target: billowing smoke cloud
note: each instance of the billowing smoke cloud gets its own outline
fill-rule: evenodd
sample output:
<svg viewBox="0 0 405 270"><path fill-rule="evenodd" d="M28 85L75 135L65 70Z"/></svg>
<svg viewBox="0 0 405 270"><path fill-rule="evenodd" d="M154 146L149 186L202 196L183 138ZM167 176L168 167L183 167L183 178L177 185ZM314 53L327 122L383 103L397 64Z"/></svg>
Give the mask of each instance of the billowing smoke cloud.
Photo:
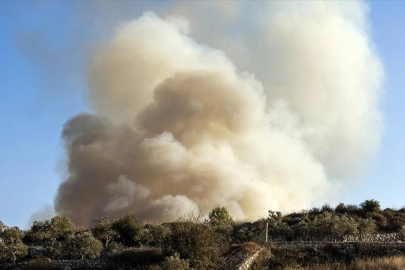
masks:
<svg viewBox="0 0 405 270"><path fill-rule="evenodd" d="M250 3L222 2L192 3L186 8L174 4L166 9L164 18L149 12L133 21L121 23L110 40L101 46L89 67L89 99L95 114L78 114L65 124L62 135L67 152L69 177L60 186L55 203L57 213L68 216L77 224L88 224L92 218L107 214L112 217L133 214L144 220L160 220L177 217L191 210L207 211L218 205L227 207L234 217L253 219L265 216L269 209L285 211L304 208L337 196L344 185L359 176L378 149L381 130L381 119L377 106L382 69L367 35L366 7L360 3L300 2ZM197 10L211 11L222 19L202 20ZM255 10L256 20L241 12L248 7Z"/></svg>

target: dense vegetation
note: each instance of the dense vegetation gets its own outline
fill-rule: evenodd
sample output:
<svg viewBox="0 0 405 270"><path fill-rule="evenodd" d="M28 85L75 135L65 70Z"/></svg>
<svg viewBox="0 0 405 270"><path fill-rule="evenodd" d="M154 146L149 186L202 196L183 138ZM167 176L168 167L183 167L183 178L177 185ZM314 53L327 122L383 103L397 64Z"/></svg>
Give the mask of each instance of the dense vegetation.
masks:
<svg viewBox="0 0 405 270"><path fill-rule="evenodd" d="M266 223L268 224L270 241L322 241L326 243L340 241L349 236L356 236L360 241L366 235L374 233L398 232L401 237L405 236L405 207L398 210L388 208L382 210L378 201L367 200L358 206L340 204L333 208L328 205L303 211L284 214L270 210L267 218L251 222L233 220L225 207L218 207L212 210L204 221L194 214L182 218L177 221L158 224L143 224L134 216L129 215L115 220L105 216L94 220L90 228L78 228L66 217L56 216L50 220L34 222L29 230L23 231L16 227L8 227L0 222L0 263L12 263L29 260L33 266L42 258L49 258L53 260L89 259L102 258L113 264L134 265L142 264L149 269L215 269L226 262L236 250L243 250L249 253L249 249L256 250L252 243L264 244ZM336 248L332 243L318 250L290 250L278 248L274 246L267 249L273 255L262 255L255 265L256 269L288 269L288 262L305 267L309 263L314 265L331 262L322 258L329 258ZM362 252L351 258L336 257L332 263L349 265L362 259ZM40 258L35 258L29 251L41 246L42 252ZM317 261L310 261L314 258L321 258ZM300 257L303 261L295 261ZM388 255L381 253L381 257Z"/></svg>

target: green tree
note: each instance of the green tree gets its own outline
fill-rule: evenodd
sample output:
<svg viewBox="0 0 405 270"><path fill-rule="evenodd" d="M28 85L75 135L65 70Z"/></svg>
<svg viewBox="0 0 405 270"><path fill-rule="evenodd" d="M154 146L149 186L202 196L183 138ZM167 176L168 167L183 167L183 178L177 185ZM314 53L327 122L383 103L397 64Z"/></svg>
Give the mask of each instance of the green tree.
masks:
<svg viewBox="0 0 405 270"><path fill-rule="evenodd" d="M83 260L85 257L93 259L99 257L101 251L103 247L102 243L98 239L94 238L91 232L81 232L83 233L78 233L74 236L62 242L61 248L61 252L62 256L66 257L75 258L80 256Z"/></svg>
<svg viewBox="0 0 405 270"><path fill-rule="evenodd" d="M322 206L321 211L324 212L334 212L333 208L328 204L326 204Z"/></svg>
<svg viewBox="0 0 405 270"><path fill-rule="evenodd" d="M93 235L103 243L105 248L107 248L109 243L113 241L118 237L118 233L113 229L113 224L111 220L108 216L106 216L93 220L93 225L94 223L92 230Z"/></svg>
<svg viewBox="0 0 405 270"><path fill-rule="evenodd" d="M332 225L331 232L334 237L338 239L343 240L344 236L350 235L354 235L357 233L358 229L358 225L355 219L348 217L344 216L340 216L334 215L332 218Z"/></svg>
<svg viewBox="0 0 405 270"><path fill-rule="evenodd" d="M114 230L119 236L120 241L125 245L128 246L136 246L140 244L141 239L143 231L143 228L135 216L131 215L119 219L113 222L112 227Z"/></svg>
<svg viewBox="0 0 405 270"><path fill-rule="evenodd" d="M348 212L347 206L344 205L346 204L340 203L335 207L335 211L336 213L345 214Z"/></svg>
<svg viewBox="0 0 405 270"><path fill-rule="evenodd" d="M215 207L209 214L209 219L210 221L215 223L226 222L232 221L232 217L229 213L226 207Z"/></svg>
<svg viewBox="0 0 405 270"><path fill-rule="evenodd" d="M144 245L156 247L161 247L161 246L165 239L167 239L171 234L170 228L169 227L165 225L155 224L146 224L144 228L142 236L142 244Z"/></svg>
<svg viewBox="0 0 405 270"><path fill-rule="evenodd" d="M29 232L28 233L29 238L33 241L51 241L50 225L50 221L48 220L44 221L34 221Z"/></svg>
<svg viewBox="0 0 405 270"><path fill-rule="evenodd" d="M330 238L335 239L333 240L343 239L344 236L348 235L352 235L357 233L357 222L352 218L344 216L340 216L329 212L325 212L318 215L312 220L308 222L300 222L297 230L301 237L305 239L320 240L324 240Z"/></svg>
<svg viewBox="0 0 405 270"><path fill-rule="evenodd" d="M398 236L401 241L404 241L405 239L405 225L402 225L399 230L398 232Z"/></svg>
<svg viewBox="0 0 405 270"><path fill-rule="evenodd" d="M28 252L27 246L22 243L22 238L24 237L24 233L17 227L6 227L3 223L1 227L0 238L0 261L12 261L14 264L17 260L26 256Z"/></svg>
<svg viewBox="0 0 405 270"><path fill-rule="evenodd" d="M368 212L377 212L381 210L380 207L380 203L377 201L373 199L369 200L367 200L360 204L361 207L363 211Z"/></svg>
<svg viewBox="0 0 405 270"><path fill-rule="evenodd" d="M52 243L58 239L63 239L61 240L67 239L73 236L74 235L75 227L74 225L69 218L65 217L56 216L52 218L50 222L49 231Z"/></svg>
<svg viewBox="0 0 405 270"><path fill-rule="evenodd" d="M268 212L268 220L269 236L270 234L274 240L274 237L284 237L291 236L292 234L292 230L288 225L287 223L283 222L282 216L281 212L277 212L270 210Z"/></svg>
<svg viewBox="0 0 405 270"><path fill-rule="evenodd" d="M181 259L179 254L177 253L176 253L172 256L166 257L164 262L162 263L161 268L163 270L175 270L173 269L180 270L186 270L190 269L188 260L185 260Z"/></svg>
<svg viewBox="0 0 405 270"><path fill-rule="evenodd" d="M6 227L3 222L0 221L0 233L2 233L3 229Z"/></svg>
<svg viewBox="0 0 405 270"><path fill-rule="evenodd" d="M189 260L190 266L191 267L198 270L203 269L214 269L219 261L221 253L223 252L222 247L222 240L211 224L205 224L190 222L176 222L169 224L171 231L171 236L165 240L162 247L163 253L167 256L172 256L175 252L179 253L181 258Z"/></svg>
<svg viewBox="0 0 405 270"><path fill-rule="evenodd" d="M268 212L268 221L271 222L281 222L282 220L282 213L278 211L274 211L270 210Z"/></svg>
<svg viewBox="0 0 405 270"><path fill-rule="evenodd" d="M34 241L49 241L53 243L57 240L63 240L73 236L74 235L75 227L73 223L71 222L69 218L65 217L55 216L51 220L39 221L34 221L29 232L28 231L28 236Z"/></svg>
<svg viewBox="0 0 405 270"><path fill-rule="evenodd" d="M360 240L363 240L363 238L365 235L374 233L376 230L376 224L374 220L370 218L366 218L368 219L360 219L358 223L358 231L360 236Z"/></svg>

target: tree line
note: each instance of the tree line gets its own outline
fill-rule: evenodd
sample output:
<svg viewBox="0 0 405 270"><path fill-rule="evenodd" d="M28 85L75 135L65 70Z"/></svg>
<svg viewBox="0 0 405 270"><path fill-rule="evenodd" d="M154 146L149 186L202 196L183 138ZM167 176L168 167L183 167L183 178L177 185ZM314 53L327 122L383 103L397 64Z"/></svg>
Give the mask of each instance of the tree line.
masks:
<svg viewBox="0 0 405 270"><path fill-rule="evenodd" d="M162 269L169 269L175 265L180 265L178 269L187 269L191 267L195 269L212 269L220 264L232 249L232 244L245 243L253 240L257 241L257 236L262 235L268 223L270 241L285 240L303 240L318 241L341 240L348 235L357 235L360 239L365 235L377 232L389 232L396 231L403 235L405 222L405 209L394 210L390 209L381 210L379 202L374 200L368 200L357 206L340 204L333 208L328 205L317 208L284 214L270 210L267 217L256 221L235 221L225 207L216 207L209 214L207 219L202 221L198 216L192 214L175 222L169 222L158 224L142 224L135 216L130 215L113 220L107 216L94 219L91 227L87 228L77 227L66 217L56 216L49 220L34 222L29 230L23 231L17 227L8 227L0 222L0 263L21 261L29 259L28 246L42 246L45 256L52 259L93 259L102 256L115 256L131 247L150 247L159 249L161 253L161 260L157 265Z"/></svg>

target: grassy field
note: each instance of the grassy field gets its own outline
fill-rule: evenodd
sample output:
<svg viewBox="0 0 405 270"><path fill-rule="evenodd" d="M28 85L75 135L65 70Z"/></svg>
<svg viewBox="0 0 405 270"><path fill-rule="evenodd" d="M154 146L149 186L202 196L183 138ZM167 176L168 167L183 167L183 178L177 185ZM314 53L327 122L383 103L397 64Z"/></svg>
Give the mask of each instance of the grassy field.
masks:
<svg viewBox="0 0 405 270"><path fill-rule="evenodd" d="M315 250L304 249L300 250L296 249L281 249L279 248L267 249L263 251L253 265L251 269L256 270L276 269L281 270L388 270L405 269L405 254L387 256L380 253L374 248L371 250L357 250L350 258L338 255L338 249L332 249L328 248L320 248ZM374 256L370 257L371 253L374 253ZM381 247L380 251L385 248Z"/></svg>

